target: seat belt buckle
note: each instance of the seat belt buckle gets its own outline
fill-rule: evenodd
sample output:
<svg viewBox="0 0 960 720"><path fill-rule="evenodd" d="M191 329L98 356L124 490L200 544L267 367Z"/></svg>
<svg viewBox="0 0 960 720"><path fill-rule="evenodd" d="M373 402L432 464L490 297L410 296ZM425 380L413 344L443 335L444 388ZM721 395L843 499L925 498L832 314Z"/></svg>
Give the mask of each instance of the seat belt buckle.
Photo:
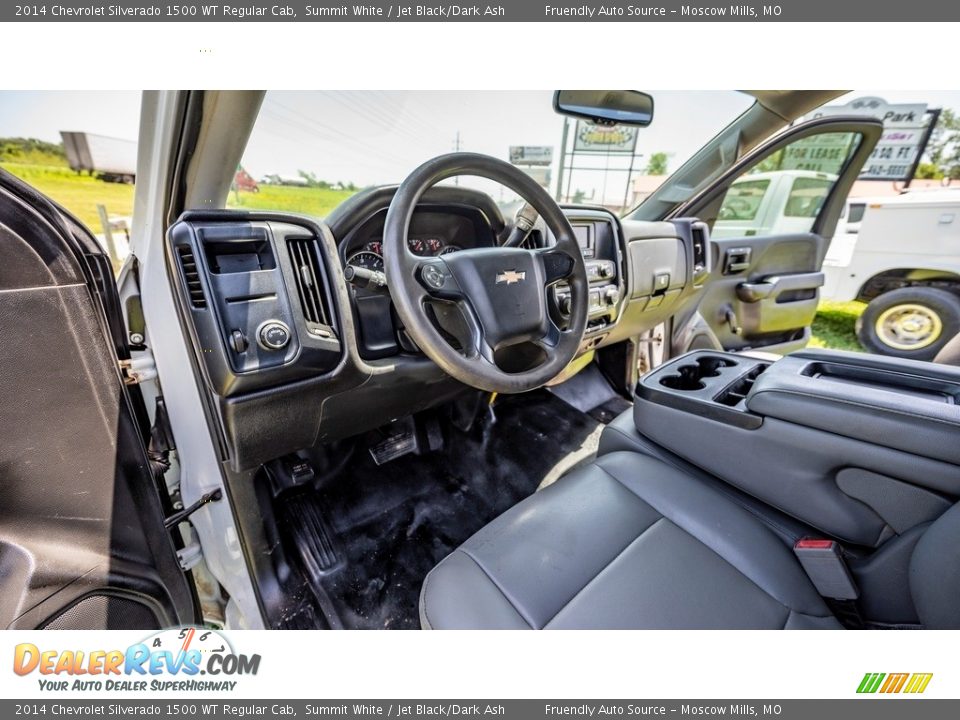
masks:
<svg viewBox="0 0 960 720"><path fill-rule="evenodd" d="M854 600L858 598L859 592L852 576L843 558L841 547L834 541L808 538L796 541L793 551L821 597L837 600Z"/></svg>

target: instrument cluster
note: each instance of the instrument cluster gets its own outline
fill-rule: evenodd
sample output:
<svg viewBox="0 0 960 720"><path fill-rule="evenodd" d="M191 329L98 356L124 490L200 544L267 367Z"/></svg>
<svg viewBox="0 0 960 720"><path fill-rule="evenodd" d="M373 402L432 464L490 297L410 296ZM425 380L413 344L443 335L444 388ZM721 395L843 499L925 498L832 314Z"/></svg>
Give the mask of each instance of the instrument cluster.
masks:
<svg viewBox="0 0 960 720"><path fill-rule="evenodd" d="M347 264L371 270L383 272L383 244L381 238L375 238L347 257ZM449 243L437 236L408 237L408 248L414 255L426 257L443 255L459 251L461 247L453 243Z"/></svg>

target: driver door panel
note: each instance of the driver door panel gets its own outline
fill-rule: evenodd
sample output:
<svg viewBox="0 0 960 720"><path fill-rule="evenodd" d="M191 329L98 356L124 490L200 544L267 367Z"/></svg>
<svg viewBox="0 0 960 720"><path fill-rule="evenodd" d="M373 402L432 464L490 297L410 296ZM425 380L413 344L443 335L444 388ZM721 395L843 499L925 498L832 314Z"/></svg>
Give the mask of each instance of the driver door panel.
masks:
<svg viewBox="0 0 960 720"><path fill-rule="evenodd" d="M24 184L0 170L0 238L4 260L0 275L0 331L6 339L0 346L0 414L0 573L0 625L10 629L151 629L198 620L192 583L179 566L172 535L164 526L164 503L143 444L145 419L142 402L124 386L117 357L128 355L115 312L119 303L110 264L96 242L79 224Z"/></svg>
<svg viewBox="0 0 960 720"><path fill-rule="evenodd" d="M828 242L814 232L772 237L725 238L712 240L713 272L704 292L700 307L707 322L725 349L738 350L759 347L775 352L785 353L804 346L809 339L809 328L814 318L824 277L820 270L820 264Z"/></svg>

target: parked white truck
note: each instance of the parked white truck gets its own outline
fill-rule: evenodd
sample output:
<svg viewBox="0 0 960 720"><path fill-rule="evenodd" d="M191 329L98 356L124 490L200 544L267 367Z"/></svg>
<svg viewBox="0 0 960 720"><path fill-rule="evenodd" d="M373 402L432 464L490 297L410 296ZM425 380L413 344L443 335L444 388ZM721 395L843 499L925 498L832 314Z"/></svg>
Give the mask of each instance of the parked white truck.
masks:
<svg viewBox="0 0 960 720"><path fill-rule="evenodd" d="M858 300L869 304L857 323L857 338L870 352L929 361L960 329L960 192L959 188L914 192L886 198L851 198L847 203L844 221L839 225L824 262L825 283L821 293L823 297L837 301Z"/></svg>
<svg viewBox="0 0 960 720"><path fill-rule="evenodd" d="M836 175L806 170L780 170L751 173L733 183L725 196L711 234L713 238L742 237L788 234L808 231L820 208L837 179Z"/></svg>

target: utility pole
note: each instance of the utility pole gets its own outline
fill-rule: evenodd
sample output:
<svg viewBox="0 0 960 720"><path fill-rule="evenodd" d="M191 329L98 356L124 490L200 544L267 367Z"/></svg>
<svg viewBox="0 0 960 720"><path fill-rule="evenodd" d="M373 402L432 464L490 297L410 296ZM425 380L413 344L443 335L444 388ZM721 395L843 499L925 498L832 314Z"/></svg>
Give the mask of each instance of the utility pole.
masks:
<svg viewBox="0 0 960 720"><path fill-rule="evenodd" d="M627 178L623 202L623 211L625 211L630 203L630 191L632 176L634 171L635 163L638 157L635 152L631 154L629 166L627 173ZM638 156L642 157L643 155Z"/></svg>
<svg viewBox="0 0 960 720"><path fill-rule="evenodd" d="M559 164L557 176L556 191L555 198L558 202L562 202L562 188L565 165L569 126L569 118L564 117L564 121L561 144L560 145Z"/></svg>

